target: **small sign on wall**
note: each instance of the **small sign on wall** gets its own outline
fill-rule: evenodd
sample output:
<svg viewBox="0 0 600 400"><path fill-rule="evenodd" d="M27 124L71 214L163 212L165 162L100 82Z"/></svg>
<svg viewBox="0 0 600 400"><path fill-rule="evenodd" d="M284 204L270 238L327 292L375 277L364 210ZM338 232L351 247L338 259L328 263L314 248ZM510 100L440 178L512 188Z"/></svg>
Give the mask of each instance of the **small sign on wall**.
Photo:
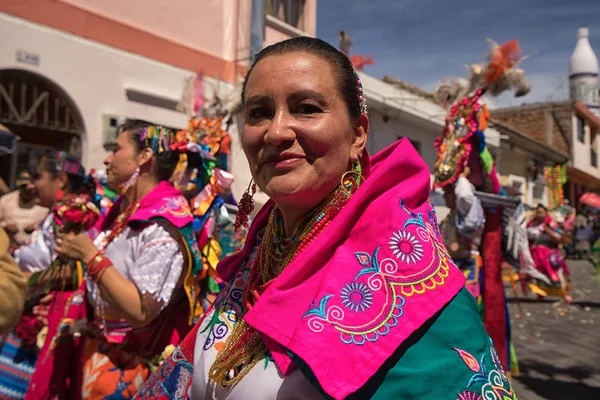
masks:
<svg viewBox="0 0 600 400"><path fill-rule="evenodd" d="M19 62L37 66L39 66L40 60L40 56L37 54L29 52L22 50L17 50L16 53L16 58L17 62Z"/></svg>

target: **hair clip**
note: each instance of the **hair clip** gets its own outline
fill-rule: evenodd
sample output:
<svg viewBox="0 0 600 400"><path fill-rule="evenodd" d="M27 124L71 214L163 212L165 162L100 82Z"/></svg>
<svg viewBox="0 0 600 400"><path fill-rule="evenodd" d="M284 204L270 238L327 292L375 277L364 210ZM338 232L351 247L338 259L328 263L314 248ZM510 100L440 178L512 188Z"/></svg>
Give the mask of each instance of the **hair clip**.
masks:
<svg viewBox="0 0 600 400"><path fill-rule="evenodd" d="M355 77L355 81L357 93L357 97L359 105L360 111L362 113L367 114L367 105L366 98L360 78L355 70L353 68L353 70Z"/></svg>

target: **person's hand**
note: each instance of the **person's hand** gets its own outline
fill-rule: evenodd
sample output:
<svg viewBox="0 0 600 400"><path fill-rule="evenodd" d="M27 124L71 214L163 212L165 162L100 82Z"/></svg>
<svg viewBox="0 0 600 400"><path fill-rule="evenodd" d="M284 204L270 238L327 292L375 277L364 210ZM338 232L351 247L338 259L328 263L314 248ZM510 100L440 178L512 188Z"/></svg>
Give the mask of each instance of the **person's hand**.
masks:
<svg viewBox="0 0 600 400"><path fill-rule="evenodd" d="M7 224L4 228L7 233L12 234L18 233L19 229L17 225L13 223L11 224Z"/></svg>
<svg viewBox="0 0 600 400"><path fill-rule="evenodd" d="M59 254L73 260L78 260L83 262L87 262L97 254L98 249L90 238L86 235L82 233L77 234L71 233L59 233L55 250Z"/></svg>
<svg viewBox="0 0 600 400"><path fill-rule="evenodd" d="M36 319L41 322L46 326L48 325L48 319L47 319L51 302L54 297L54 294L48 294L40 300L39 304L33 308L32 312Z"/></svg>
<svg viewBox="0 0 600 400"><path fill-rule="evenodd" d="M460 175L461 177L468 178L469 174L470 176L471 171L470 167L467 166L466 165Z"/></svg>

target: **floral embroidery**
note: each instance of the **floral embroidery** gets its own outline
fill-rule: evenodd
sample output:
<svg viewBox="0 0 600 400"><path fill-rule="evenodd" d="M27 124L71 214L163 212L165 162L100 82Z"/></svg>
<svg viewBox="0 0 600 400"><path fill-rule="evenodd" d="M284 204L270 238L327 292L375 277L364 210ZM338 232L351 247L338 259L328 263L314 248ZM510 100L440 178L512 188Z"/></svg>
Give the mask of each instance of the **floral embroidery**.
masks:
<svg viewBox="0 0 600 400"><path fill-rule="evenodd" d="M218 352L224 340L236 324L242 312L243 308L242 300L244 288L248 281L252 265L258 251L255 249L250 256L248 260L240 269L231 280L227 286L227 293L219 297L211 315L207 317L209 320L207 325L202 329L201 333L209 331L204 344L203 349L208 350L214 346Z"/></svg>
<svg viewBox="0 0 600 400"><path fill-rule="evenodd" d="M355 253L356 260L362 268L358 271L353 280L345 285L338 298L331 294L325 295L319 299L315 299L303 318L307 318L307 325L314 333L322 332L327 324L339 332L341 341L346 344L362 345L368 342L375 342L381 336L387 335L403 314L403 307L409 297L422 294L444 284L450 269L453 265L432 223L424 221L422 213L413 213L401 199L400 207L409 217L400 229L391 236L390 245L391 252L397 251L396 257L405 264L417 264L418 272L404 273L403 265L399 265L394 258L380 256L382 246L377 247L372 254L361 252ZM357 313L348 317L337 303ZM428 257L424 257L427 251L432 254Z"/></svg>
<svg viewBox="0 0 600 400"><path fill-rule="evenodd" d="M373 295L371 290L364 283L353 281L344 287L341 292L342 301L345 306L355 312L364 311L372 306L373 300Z"/></svg>
<svg viewBox="0 0 600 400"><path fill-rule="evenodd" d="M459 349L455 349L468 368L474 372L467 385L467 389L458 395L458 400L478 400L483 398L487 400L517 400L516 395L500 363L496 352L490 338L490 346L489 350L494 368L488 371L486 364L487 353L483 354L478 362L470 353ZM478 383L482 384L480 396L473 388Z"/></svg>
<svg viewBox="0 0 600 400"><path fill-rule="evenodd" d="M164 204L162 204L160 208L152 210L151 213L161 215L168 213L172 215L177 218L186 218L192 216L188 201L182 196L179 197L163 198Z"/></svg>
<svg viewBox="0 0 600 400"><path fill-rule="evenodd" d="M238 320L238 316L243 308L242 302L243 288L250 272L250 268L244 268L235 275L227 295L220 297L210 317L209 323L202 329L202 333L209 331L205 342L203 348L207 350L214 346L219 341L227 336Z"/></svg>
<svg viewBox="0 0 600 400"><path fill-rule="evenodd" d="M421 260L423 255L423 247L411 233L402 230L393 234L393 235L389 243L390 247L397 259L400 259L402 262L415 264Z"/></svg>
<svg viewBox="0 0 600 400"><path fill-rule="evenodd" d="M461 393L458 396L457 400L483 400L481 396L475 392L466 390Z"/></svg>

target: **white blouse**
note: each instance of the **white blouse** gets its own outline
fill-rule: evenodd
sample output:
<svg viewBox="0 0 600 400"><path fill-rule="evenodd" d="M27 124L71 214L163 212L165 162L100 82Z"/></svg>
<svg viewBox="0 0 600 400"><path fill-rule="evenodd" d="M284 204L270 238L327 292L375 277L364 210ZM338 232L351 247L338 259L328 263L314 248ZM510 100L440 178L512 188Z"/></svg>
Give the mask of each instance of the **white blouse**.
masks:
<svg viewBox="0 0 600 400"><path fill-rule="evenodd" d="M183 271L185 249L176 238L177 233L175 228L165 221L159 221L137 231L127 227L107 245L104 254L113 262L113 266L126 278L134 283L141 295L149 293L154 301L161 304L160 310L164 309L170 302L175 289L178 285ZM99 290L97 285L90 280L86 280L88 299L95 309L99 298ZM98 235L94 242L97 247L102 248L111 231L106 229ZM108 304L104 302L105 309L108 310Z"/></svg>

